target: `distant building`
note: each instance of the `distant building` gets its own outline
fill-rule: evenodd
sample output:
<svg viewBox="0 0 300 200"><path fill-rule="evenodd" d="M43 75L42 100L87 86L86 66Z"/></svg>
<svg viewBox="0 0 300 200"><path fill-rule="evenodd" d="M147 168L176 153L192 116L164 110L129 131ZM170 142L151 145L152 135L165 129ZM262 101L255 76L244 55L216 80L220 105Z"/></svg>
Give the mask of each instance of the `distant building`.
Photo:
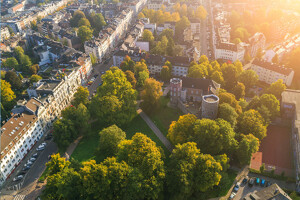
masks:
<svg viewBox="0 0 300 200"><path fill-rule="evenodd" d="M150 0L147 4L147 8L149 9L156 10L156 11L160 9L162 7L163 3L163 1L159 0Z"/></svg>
<svg viewBox="0 0 300 200"><path fill-rule="evenodd" d="M17 12L18 11L23 11L24 10L25 2L24 0L23 2L21 2L12 7L8 9L8 13L12 14Z"/></svg>
<svg viewBox="0 0 300 200"><path fill-rule="evenodd" d="M263 33L258 32L256 33L250 38L249 37L250 51L250 55L251 57L255 57L257 53L258 50L261 49L263 50L265 46L266 40L266 39Z"/></svg>
<svg viewBox="0 0 300 200"><path fill-rule="evenodd" d="M191 29L192 34L199 34L200 32L200 30L201 24L199 19L190 19L190 23Z"/></svg>
<svg viewBox="0 0 300 200"><path fill-rule="evenodd" d="M294 71L290 68L287 68L283 66L273 63L268 62L263 60L256 59L252 62L251 67L251 69L255 71L258 75L259 76L259 80L265 82L269 84L271 84L279 79L282 79L284 83L288 86L290 86L293 80L294 75Z"/></svg>
<svg viewBox="0 0 300 200"><path fill-rule="evenodd" d="M1 35L0 33L1 37L0 39L2 39L0 41L3 41L9 38L10 37L10 33L8 27L5 27L1 28L0 32L1 30Z"/></svg>
<svg viewBox="0 0 300 200"><path fill-rule="evenodd" d="M241 61L241 63L244 59L245 52L245 48L239 44L229 43L221 43L221 42L216 45L215 54L215 59L219 59L228 60L232 62L234 62L237 60Z"/></svg>
<svg viewBox="0 0 300 200"><path fill-rule="evenodd" d="M296 187L298 194L300 191L300 90L285 90L282 94L281 107L282 117L292 122L292 130L291 128L292 134L291 138L293 151L294 160L294 164L296 175Z"/></svg>
<svg viewBox="0 0 300 200"><path fill-rule="evenodd" d="M268 187L262 189L258 191L255 191L246 195L243 199L244 200L276 200L274 199L283 200L292 200L279 186L275 183Z"/></svg>

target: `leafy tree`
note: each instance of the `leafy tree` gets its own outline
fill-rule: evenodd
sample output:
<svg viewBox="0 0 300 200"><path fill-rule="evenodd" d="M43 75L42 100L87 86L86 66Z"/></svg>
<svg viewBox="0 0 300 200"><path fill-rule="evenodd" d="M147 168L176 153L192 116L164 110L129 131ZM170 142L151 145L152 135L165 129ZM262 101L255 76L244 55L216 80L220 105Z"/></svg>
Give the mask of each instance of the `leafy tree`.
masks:
<svg viewBox="0 0 300 200"><path fill-rule="evenodd" d="M135 76L138 76L139 74L139 72L146 71L149 73L147 66L145 62L136 62L136 66L135 64L134 69Z"/></svg>
<svg viewBox="0 0 300 200"><path fill-rule="evenodd" d="M119 128L115 125L113 125L109 127L104 129L99 133L100 137L99 143L97 151L99 154L100 155L104 155L105 157L109 157L116 156L116 155L118 151L118 146L120 142L126 139L126 133Z"/></svg>
<svg viewBox="0 0 300 200"><path fill-rule="evenodd" d="M226 154L222 154L220 155L214 156L215 160L221 164L223 172L226 172L230 166L229 164L229 160L230 160Z"/></svg>
<svg viewBox="0 0 300 200"><path fill-rule="evenodd" d="M65 169L69 167L70 163L70 162L65 159L67 158L61 157L59 153L58 153L53 155L52 154L51 159L46 165L48 167L48 171L50 176L58 173L63 171Z"/></svg>
<svg viewBox="0 0 300 200"><path fill-rule="evenodd" d="M218 117L221 118L230 123L233 128L235 127L237 123L237 119L238 115L233 107L232 107L227 103L223 103L219 105L218 113Z"/></svg>
<svg viewBox="0 0 300 200"><path fill-rule="evenodd" d="M124 60L121 64L120 67L124 72L128 70L134 72L135 64L136 63L132 60L131 59L128 55L126 55Z"/></svg>
<svg viewBox="0 0 300 200"><path fill-rule="evenodd" d="M35 64L29 67L29 69L31 74L37 74L37 73L39 69L39 65L37 64Z"/></svg>
<svg viewBox="0 0 300 200"><path fill-rule="evenodd" d="M42 77L38 75L32 75L29 79L31 83L33 83L37 82L42 79Z"/></svg>
<svg viewBox="0 0 300 200"><path fill-rule="evenodd" d="M7 58L5 62L3 63L5 67L7 67L11 69L15 69L18 70L18 65L19 67L18 60L17 62L16 58L12 57L11 58Z"/></svg>
<svg viewBox="0 0 300 200"><path fill-rule="evenodd" d="M182 144L188 141L188 139L193 133L194 124L196 120L197 119L195 115L191 114L186 114L188 115L183 115L179 117L178 121L173 121L170 126L167 137L174 145L178 144Z"/></svg>
<svg viewBox="0 0 300 200"><path fill-rule="evenodd" d="M97 13L93 12L88 16L87 16L90 22L92 27L94 30L94 36L96 37L98 36L101 29L105 26L106 26L106 22L102 14L101 13Z"/></svg>
<svg viewBox="0 0 300 200"><path fill-rule="evenodd" d="M162 80L166 82L168 82L170 80L171 74L170 70L168 66L163 66L161 70L161 74L160 75Z"/></svg>
<svg viewBox="0 0 300 200"><path fill-rule="evenodd" d="M138 15L138 19L146 18L145 17L145 16L141 11Z"/></svg>
<svg viewBox="0 0 300 200"><path fill-rule="evenodd" d="M262 165L260 167L260 171L262 174L265 170L265 164L263 162Z"/></svg>
<svg viewBox="0 0 300 200"><path fill-rule="evenodd" d="M184 29L185 29L190 26L190 22L187 17L183 16L177 23L176 21L175 30L175 36L178 40L179 39L182 37Z"/></svg>
<svg viewBox="0 0 300 200"><path fill-rule="evenodd" d="M97 57L92 53L90 53L90 56L92 65L95 65L97 62ZM66 46L67 46L67 45L66 44Z"/></svg>
<svg viewBox="0 0 300 200"><path fill-rule="evenodd" d="M38 29L37 24L35 20L34 20L30 22L31 29L37 31L38 31Z"/></svg>
<svg viewBox="0 0 300 200"><path fill-rule="evenodd" d="M9 26L7 26L8 29L11 36L14 36L14 33L13 29Z"/></svg>
<svg viewBox="0 0 300 200"><path fill-rule="evenodd" d="M222 167L220 163L216 161L213 157L209 155L201 154L195 143L188 142L183 144L177 144L170 157L170 163L168 177L167 181L169 190L173 197L177 199L188 199L198 193L203 192L214 186L219 184L221 177L220 172L222 171Z"/></svg>
<svg viewBox="0 0 300 200"><path fill-rule="evenodd" d="M138 197L140 197L136 199L157 199L159 194L163 188L163 181L165 177L164 163L162 159L162 153L153 141L142 133L136 133L131 140L125 140L121 142L119 146L119 150L117 158L121 161L125 161L128 165L135 168L135 175L138 179L142 178L143 182L142 180L138 185L133 185L133 189L131 185L131 187L135 192Z"/></svg>
<svg viewBox="0 0 300 200"><path fill-rule="evenodd" d="M234 87L237 83L238 74L238 70L236 66L232 64L228 64L230 65L224 65L224 67L222 67L222 71L225 83L224 87L229 90L233 88L234 88Z"/></svg>
<svg viewBox="0 0 300 200"><path fill-rule="evenodd" d="M208 74L206 66L203 64L199 64L201 65L194 65L188 69L188 75L187 75L188 77L197 78L205 78Z"/></svg>
<svg viewBox="0 0 300 200"><path fill-rule="evenodd" d="M17 90L21 89L22 85L22 83L20 79L16 73L12 71L8 71L7 73L6 71L5 78L4 80L10 83L12 88L12 89Z"/></svg>
<svg viewBox="0 0 300 200"><path fill-rule="evenodd" d="M135 196L138 195L130 190L130 184L139 184L138 180L134 180L133 170L128 164L123 161L118 163L115 157L105 159L102 163L98 164L93 160L89 161L83 163L83 167L80 172L83 180L83 186L85 195L85 199L105 199L110 200L117 199L115 200L128 199L139 199Z"/></svg>
<svg viewBox="0 0 300 200"><path fill-rule="evenodd" d="M84 26L91 27L91 25L88 19L86 18L81 18L78 23L78 27Z"/></svg>
<svg viewBox="0 0 300 200"><path fill-rule="evenodd" d="M240 44L242 42L240 38L235 38L233 41L234 44Z"/></svg>
<svg viewBox="0 0 300 200"><path fill-rule="evenodd" d="M89 101L88 96L89 98L89 92L87 88L80 86L77 90L75 94L74 95L74 99L72 103L75 106L77 106L82 103L83 105L87 105Z"/></svg>
<svg viewBox="0 0 300 200"><path fill-rule="evenodd" d="M150 31L146 29L145 29L142 36L143 41L148 41L149 42L154 41L154 37L151 31Z"/></svg>
<svg viewBox="0 0 300 200"><path fill-rule="evenodd" d="M85 18L85 15L82 11L78 10L74 12L73 16L70 20L70 25L73 27L78 27L78 26L80 19Z"/></svg>
<svg viewBox="0 0 300 200"><path fill-rule="evenodd" d="M137 81L135 77L133 72L129 70L125 71L125 72L127 80L131 83L132 87L135 88L136 86Z"/></svg>
<svg viewBox="0 0 300 200"><path fill-rule="evenodd" d="M173 29L165 29L160 33L159 38L160 41L164 35L165 36L166 36L168 40L172 39L174 34L174 33Z"/></svg>
<svg viewBox="0 0 300 200"><path fill-rule="evenodd" d="M257 152L259 148L259 139L257 139L254 135L250 134L248 135L244 135L242 134L241 136L242 138L240 142L236 151L236 154L240 163L243 164L249 164L250 162L251 156L252 158L253 153Z"/></svg>
<svg viewBox="0 0 300 200"><path fill-rule="evenodd" d="M21 58L20 63L23 67L23 71L25 71L29 70L32 65L32 63L28 55L22 55Z"/></svg>
<svg viewBox="0 0 300 200"><path fill-rule="evenodd" d="M300 77L300 73L299 73L300 71L298 66L300 62L300 47L298 47L296 48L292 51L290 55L287 59L288 61L288 65L292 68L294 69L295 73L295 74L298 78Z"/></svg>
<svg viewBox="0 0 300 200"><path fill-rule="evenodd" d="M241 106L238 103L238 102L233 94L226 92L221 92L223 93L219 93L219 102L220 104L224 103L228 103L230 106L234 108L238 115L239 114L242 112Z"/></svg>
<svg viewBox="0 0 300 200"><path fill-rule="evenodd" d="M202 5L198 7L196 11L196 17L202 20L206 18L207 16L207 12L203 6Z"/></svg>
<svg viewBox="0 0 300 200"><path fill-rule="evenodd" d="M237 129L240 133L243 133L247 135L249 134L253 134L256 137L261 141L265 136L266 138L266 126L264 126L264 120L258 111L251 109L241 114L238 120Z"/></svg>
<svg viewBox="0 0 300 200"><path fill-rule="evenodd" d="M24 51L22 47L19 46L15 47L14 52L14 55L15 53L17 60L18 58L19 63L21 61L21 57L24 55Z"/></svg>
<svg viewBox="0 0 300 200"><path fill-rule="evenodd" d="M116 124L121 125L131 121L136 114L135 99L136 101L136 90L133 89L131 84L127 79L125 73L116 67L114 67L107 71L102 77L103 83L98 89L97 95L92 100L90 110L91 114L96 117L100 121L104 121L109 125Z"/></svg>
<svg viewBox="0 0 300 200"><path fill-rule="evenodd" d="M270 111L271 115L271 119L273 119L279 115L280 107L280 103L279 101L274 95L270 94L264 94L260 97L259 101L260 99L260 103L261 107L262 105L266 107Z"/></svg>
<svg viewBox="0 0 300 200"><path fill-rule="evenodd" d="M213 72L213 73L211 77L212 79L213 80L219 84L223 84L224 82L224 80L222 72L217 71Z"/></svg>
<svg viewBox="0 0 300 200"><path fill-rule="evenodd" d="M162 83L159 82L152 78L147 78L149 79L146 79L144 84L144 88L141 92L141 98L143 101L141 104L142 109L147 113L150 113L154 111L158 108L159 104L159 100L163 93L162 90Z"/></svg>
<svg viewBox="0 0 300 200"><path fill-rule="evenodd" d="M5 108L6 107L10 104L12 103L12 102L16 97L16 95L14 93L11 88L11 84L7 82L6 81L1 79L1 106L2 104Z"/></svg>
<svg viewBox="0 0 300 200"><path fill-rule="evenodd" d="M201 55L200 60L199 58L199 62L200 64L205 63L209 63L209 61L206 55Z"/></svg>
<svg viewBox="0 0 300 200"><path fill-rule="evenodd" d="M78 135L77 131L76 131L74 123L71 120L67 119L63 119L65 118L61 119L60 119L54 122L54 132L53 137L54 135L54 141L60 149L64 149L68 147L70 143L76 139Z"/></svg>
<svg viewBox="0 0 300 200"><path fill-rule="evenodd" d="M267 91L267 93L273 94L276 98L280 99L281 97L282 92L286 89L286 85L284 84L282 79L278 79L277 81L271 84Z"/></svg>
<svg viewBox="0 0 300 200"><path fill-rule="evenodd" d="M246 89L247 90L248 90L257 83L258 79L258 76L255 71L251 70L244 70L240 75L238 78L239 82L243 83Z"/></svg>
<svg viewBox="0 0 300 200"><path fill-rule="evenodd" d="M235 86L233 90L233 94L235 95L236 99L240 99L244 98L245 94L245 87L243 83L239 82L238 82L236 86Z"/></svg>
<svg viewBox="0 0 300 200"><path fill-rule="evenodd" d="M217 155L221 153L231 153L231 152L235 147L236 146L235 133L229 122L226 121L222 119L217 119L216 121L208 119L202 119L200 120L196 120L194 127L194 133L191 138L190 136L190 141L196 142L198 147L200 148L203 153L209 153L213 155Z"/></svg>
<svg viewBox="0 0 300 200"><path fill-rule="evenodd" d="M93 31L87 26L83 26L79 27L78 31L78 35L80 38L82 42L83 42L87 41L91 39L93 35Z"/></svg>
<svg viewBox="0 0 300 200"><path fill-rule="evenodd" d="M173 39L171 38L169 38L168 41L166 49L166 54L169 56L174 56L175 54L175 44Z"/></svg>
<svg viewBox="0 0 300 200"><path fill-rule="evenodd" d="M138 83L137 83L139 87L143 87L145 82L149 77L149 72L147 71L140 71L138 74Z"/></svg>

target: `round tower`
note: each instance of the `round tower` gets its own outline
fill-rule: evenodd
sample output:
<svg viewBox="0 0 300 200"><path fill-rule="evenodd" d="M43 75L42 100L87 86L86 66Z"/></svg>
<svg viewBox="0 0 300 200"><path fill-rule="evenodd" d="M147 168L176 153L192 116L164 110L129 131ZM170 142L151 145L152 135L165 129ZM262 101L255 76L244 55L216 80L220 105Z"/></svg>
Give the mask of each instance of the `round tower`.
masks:
<svg viewBox="0 0 300 200"><path fill-rule="evenodd" d="M201 116L203 118L215 119L217 117L218 109L219 100L218 96L212 94L210 95L206 95L202 96Z"/></svg>
<svg viewBox="0 0 300 200"><path fill-rule="evenodd" d="M178 101L181 95L182 85L182 80L179 78L172 78L170 81L170 102L173 104L177 104Z"/></svg>

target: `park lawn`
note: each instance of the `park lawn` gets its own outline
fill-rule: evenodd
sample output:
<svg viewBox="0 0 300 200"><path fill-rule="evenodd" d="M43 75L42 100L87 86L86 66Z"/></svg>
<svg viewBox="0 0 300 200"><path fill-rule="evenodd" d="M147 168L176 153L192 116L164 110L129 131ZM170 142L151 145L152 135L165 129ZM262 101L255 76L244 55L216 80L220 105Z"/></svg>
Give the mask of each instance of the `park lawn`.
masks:
<svg viewBox="0 0 300 200"><path fill-rule="evenodd" d="M72 154L71 157L79 161L80 162L89 161L87 160L95 159L98 163L104 160L105 158L106 157L100 155L96 156L95 153L95 149L96 151L99 141L99 135L98 133L102 130L104 126L96 122L92 124L92 130L90 135L86 137L82 138L78 145ZM121 128L125 133L126 131L126 137L127 139L131 139L134 134L138 132L140 132L146 135L154 141L157 145L157 146L161 146L164 151L166 156L170 154L170 153L159 139L152 131L148 126L144 120L138 115L132 120L132 121L125 126L121 127Z"/></svg>
<svg viewBox="0 0 300 200"><path fill-rule="evenodd" d="M158 110L153 114L149 116L153 122L160 130L166 137L168 132L169 127L172 122L172 121L176 121L180 118L178 117L184 114L178 109L171 108L167 106L168 101L169 103L169 98L165 97L161 97L160 102L160 106Z"/></svg>

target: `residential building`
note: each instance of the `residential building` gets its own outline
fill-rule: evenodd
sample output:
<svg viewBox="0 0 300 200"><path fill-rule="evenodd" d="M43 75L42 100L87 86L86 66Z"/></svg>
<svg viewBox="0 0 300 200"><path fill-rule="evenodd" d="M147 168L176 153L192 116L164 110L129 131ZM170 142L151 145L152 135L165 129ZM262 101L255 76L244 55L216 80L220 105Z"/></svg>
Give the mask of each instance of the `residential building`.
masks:
<svg viewBox="0 0 300 200"><path fill-rule="evenodd" d="M237 60L242 61L244 60L245 48L239 44L229 43L219 43L216 45L215 54L215 59L219 59L228 60L232 62L234 62Z"/></svg>
<svg viewBox="0 0 300 200"><path fill-rule="evenodd" d="M294 76L294 72L291 68L287 68L284 66L283 66L273 63L268 62L264 60L255 59L252 63L251 65L251 69L255 71L258 75L259 76L259 80L265 82L269 84L271 84L275 82L279 79L282 79L284 84L285 83L288 86L290 86L292 82Z"/></svg>
<svg viewBox="0 0 300 200"><path fill-rule="evenodd" d="M249 48L250 55L251 57L255 57L257 53L257 52L259 49L263 50L265 46L266 40L266 39L263 33L258 32L256 33L250 38L249 37L250 50Z"/></svg>
<svg viewBox="0 0 300 200"><path fill-rule="evenodd" d="M300 191L300 90L290 90L286 89L282 94L281 107L282 117L292 123L291 126L291 130L292 134L291 137L293 154L295 171L296 187L298 194Z"/></svg>
<svg viewBox="0 0 300 200"><path fill-rule="evenodd" d="M201 24L199 19L190 19L190 23L191 29L192 34L199 34L200 32L200 30Z"/></svg>
<svg viewBox="0 0 300 200"><path fill-rule="evenodd" d="M255 191L248 194L242 199L244 200L276 200L274 199L283 200L293 200L275 183L270 186L262 189L260 190L255 190Z"/></svg>
<svg viewBox="0 0 300 200"><path fill-rule="evenodd" d="M1 30L1 35L0 33L1 36L0 41L3 41L9 38L10 37L10 33L8 27L5 27L1 28L0 32Z"/></svg>
<svg viewBox="0 0 300 200"><path fill-rule="evenodd" d="M149 9L156 10L156 11L161 9L162 5L163 5L163 1L159 0L150 0L147 4L147 8Z"/></svg>
<svg viewBox="0 0 300 200"><path fill-rule="evenodd" d="M25 6L25 1L21 2L8 9L8 13L12 14L17 12L18 11L23 11Z"/></svg>

